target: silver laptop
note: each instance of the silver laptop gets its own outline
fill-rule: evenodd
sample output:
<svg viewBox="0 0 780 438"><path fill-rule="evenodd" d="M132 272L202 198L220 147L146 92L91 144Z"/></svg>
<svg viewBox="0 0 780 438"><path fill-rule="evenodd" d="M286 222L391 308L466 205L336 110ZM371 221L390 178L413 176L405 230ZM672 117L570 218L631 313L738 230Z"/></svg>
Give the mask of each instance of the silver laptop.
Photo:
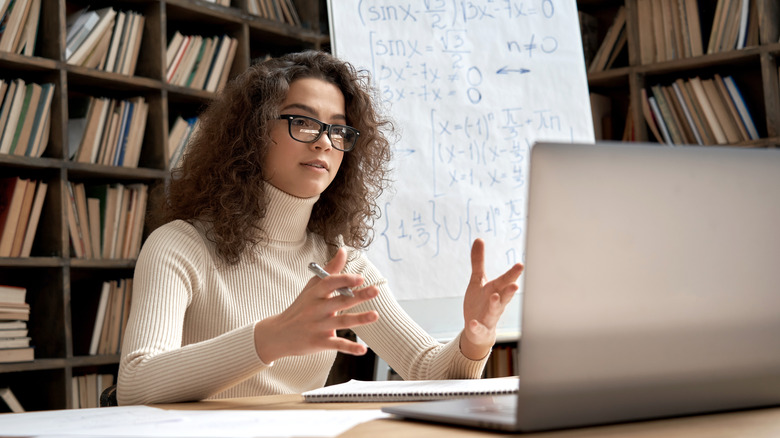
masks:
<svg viewBox="0 0 780 438"><path fill-rule="evenodd" d="M529 194L526 265L522 308L518 395L407 404L382 409L399 417L510 431L536 431L758 407L780 404L780 154L779 150L607 143L594 145L538 144L532 149Z"/></svg>

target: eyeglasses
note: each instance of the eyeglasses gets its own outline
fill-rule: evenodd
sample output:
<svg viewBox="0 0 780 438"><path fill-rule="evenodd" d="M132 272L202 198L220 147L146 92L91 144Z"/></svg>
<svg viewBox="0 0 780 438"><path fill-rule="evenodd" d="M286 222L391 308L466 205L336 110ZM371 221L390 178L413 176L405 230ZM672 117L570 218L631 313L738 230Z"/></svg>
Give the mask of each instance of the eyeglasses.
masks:
<svg viewBox="0 0 780 438"><path fill-rule="evenodd" d="M289 134L294 140L305 143L312 143L317 141L321 136L323 132L327 132L328 138L335 149L343 151L349 151L353 149L359 136L359 131L352 127L344 125L332 124L327 124L308 116L283 114L279 116L279 119L288 121Z"/></svg>

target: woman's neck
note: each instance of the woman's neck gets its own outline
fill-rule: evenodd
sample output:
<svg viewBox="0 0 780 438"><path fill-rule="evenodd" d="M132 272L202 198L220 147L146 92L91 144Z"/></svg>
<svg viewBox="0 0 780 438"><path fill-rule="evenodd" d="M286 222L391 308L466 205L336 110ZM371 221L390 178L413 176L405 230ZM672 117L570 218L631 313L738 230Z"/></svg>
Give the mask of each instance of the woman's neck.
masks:
<svg viewBox="0 0 780 438"><path fill-rule="evenodd" d="M305 238L309 221L313 207L320 196L309 198L299 198L286 193L270 184L266 183L266 193L269 201L266 215L261 221L260 226L270 240L284 242L299 242Z"/></svg>

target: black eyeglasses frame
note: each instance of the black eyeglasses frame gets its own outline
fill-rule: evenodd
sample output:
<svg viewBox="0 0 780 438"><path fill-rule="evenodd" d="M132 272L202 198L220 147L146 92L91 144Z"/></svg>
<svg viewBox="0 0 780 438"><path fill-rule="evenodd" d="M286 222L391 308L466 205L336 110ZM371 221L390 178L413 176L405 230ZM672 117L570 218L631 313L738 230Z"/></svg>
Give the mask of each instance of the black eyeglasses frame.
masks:
<svg viewBox="0 0 780 438"><path fill-rule="evenodd" d="M335 124L328 124L310 116L287 114L280 114L279 119L288 121L288 133L293 140L303 143L313 143L319 140L323 133L327 133L328 138L330 141L333 148L344 152L348 152L354 149L359 137L360 133L357 129L347 125ZM302 118L317 123L320 127L319 134L313 139L308 141L299 139L294 136L292 130L292 121L297 118ZM334 127L346 128L346 130L354 132L355 136L354 140L349 148L341 148L336 145L331 136L331 132Z"/></svg>

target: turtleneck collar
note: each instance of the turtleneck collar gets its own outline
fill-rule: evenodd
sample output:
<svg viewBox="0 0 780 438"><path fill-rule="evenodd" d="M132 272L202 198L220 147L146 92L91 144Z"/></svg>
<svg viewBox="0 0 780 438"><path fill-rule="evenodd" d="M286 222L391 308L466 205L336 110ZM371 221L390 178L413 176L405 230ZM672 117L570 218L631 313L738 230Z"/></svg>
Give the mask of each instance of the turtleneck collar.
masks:
<svg viewBox="0 0 780 438"><path fill-rule="evenodd" d="M266 217L262 219L260 225L271 241L286 242L300 242L305 238L308 224L314 204L319 200L319 195L311 198L299 198L282 191L269 183L265 183L266 191L269 202Z"/></svg>

